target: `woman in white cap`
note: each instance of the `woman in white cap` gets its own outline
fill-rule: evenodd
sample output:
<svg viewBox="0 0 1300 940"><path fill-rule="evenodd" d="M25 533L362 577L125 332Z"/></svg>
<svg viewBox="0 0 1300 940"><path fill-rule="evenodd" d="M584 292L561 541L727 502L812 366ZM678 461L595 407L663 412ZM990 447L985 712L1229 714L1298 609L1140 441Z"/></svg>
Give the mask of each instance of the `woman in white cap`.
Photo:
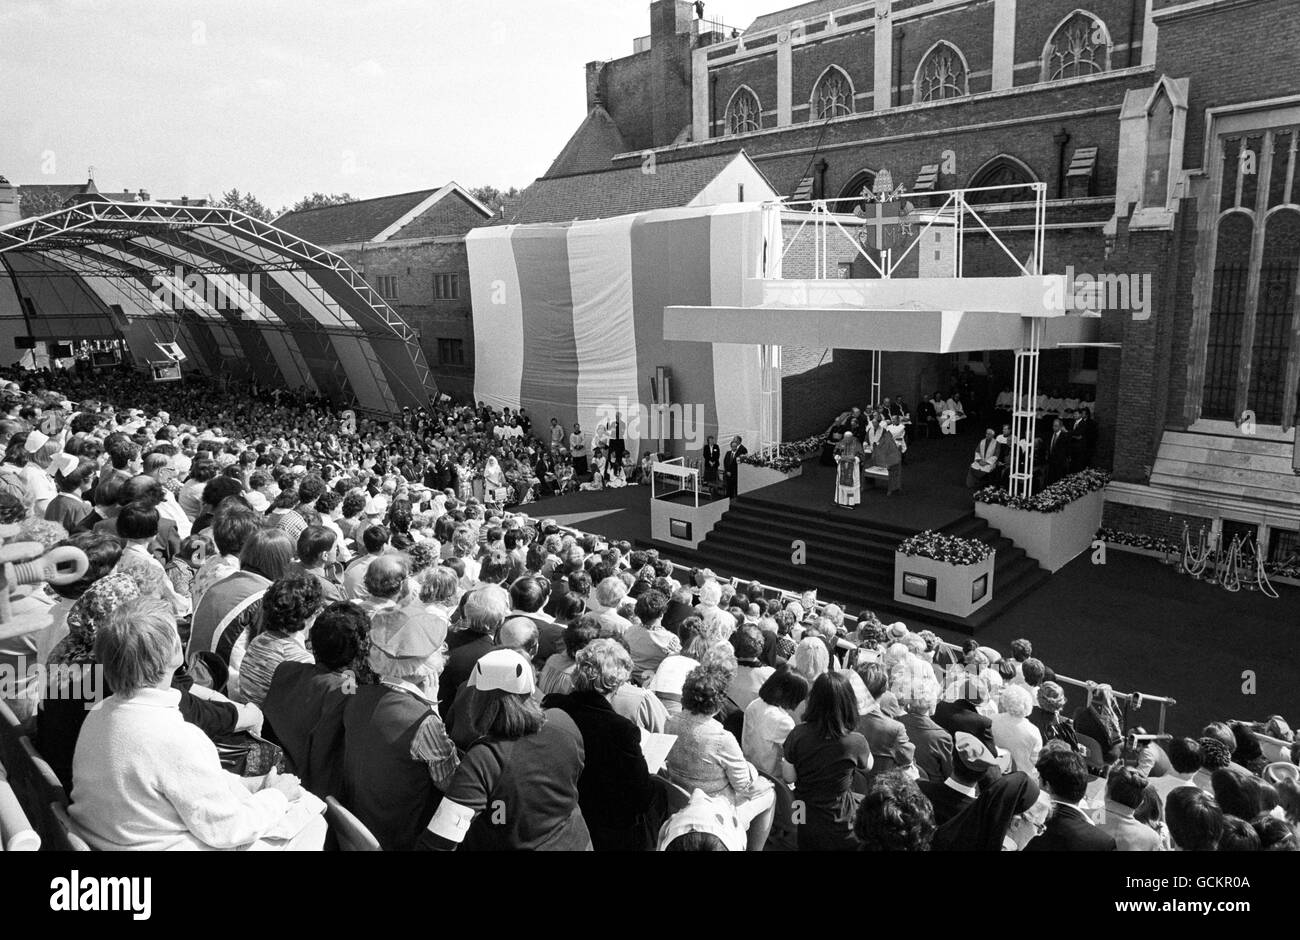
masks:
<svg viewBox="0 0 1300 940"><path fill-rule="evenodd" d="M61 445L38 429L34 429L27 433L24 446L28 459L22 471L32 503L32 512L34 517L43 518L48 505L57 495L58 491L51 477L50 465L55 455L61 452Z"/></svg>
<svg viewBox="0 0 1300 940"><path fill-rule="evenodd" d="M578 803L578 781L583 768L584 750L581 732L568 715L557 709L544 710L532 700L535 687L533 667L520 653L511 649L496 649L478 659L467 682L474 691L471 720L486 733L468 749L426 831L432 847L444 850L590 850L591 840Z"/></svg>

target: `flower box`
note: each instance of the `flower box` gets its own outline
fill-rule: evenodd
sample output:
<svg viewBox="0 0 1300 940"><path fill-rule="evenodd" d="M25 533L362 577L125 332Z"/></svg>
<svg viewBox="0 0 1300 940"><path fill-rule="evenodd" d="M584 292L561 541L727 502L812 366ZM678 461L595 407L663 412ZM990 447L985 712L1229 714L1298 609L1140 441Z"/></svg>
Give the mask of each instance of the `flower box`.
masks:
<svg viewBox="0 0 1300 940"><path fill-rule="evenodd" d="M993 571L996 553L991 551L981 560L970 564L956 565L915 554L911 555L896 550L895 555L894 602L958 617L967 617L988 603L993 597Z"/></svg>
<svg viewBox="0 0 1300 940"><path fill-rule="evenodd" d="M743 494L801 476L803 471L802 463L795 466L792 470L784 471L773 468L741 463L738 469L737 490L738 494Z"/></svg>
<svg viewBox="0 0 1300 940"><path fill-rule="evenodd" d="M975 513L1050 572L1055 572L1091 546L1101 522L1104 497L1103 490L1093 490L1066 504L1056 511L1044 512L976 501Z"/></svg>

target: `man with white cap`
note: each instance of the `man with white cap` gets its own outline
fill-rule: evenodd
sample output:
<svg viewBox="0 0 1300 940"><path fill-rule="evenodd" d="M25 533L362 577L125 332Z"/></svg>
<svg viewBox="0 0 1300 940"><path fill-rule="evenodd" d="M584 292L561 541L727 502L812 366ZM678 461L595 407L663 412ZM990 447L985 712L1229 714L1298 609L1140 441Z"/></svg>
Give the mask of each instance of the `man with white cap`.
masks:
<svg viewBox="0 0 1300 940"><path fill-rule="evenodd" d="M341 802L369 828L386 852L412 849L431 818L459 762L455 747L448 737L435 705L441 643L417 624L397 618L371 623L369 664L380 678L379 684L358 687L345 706Z"/></svg>

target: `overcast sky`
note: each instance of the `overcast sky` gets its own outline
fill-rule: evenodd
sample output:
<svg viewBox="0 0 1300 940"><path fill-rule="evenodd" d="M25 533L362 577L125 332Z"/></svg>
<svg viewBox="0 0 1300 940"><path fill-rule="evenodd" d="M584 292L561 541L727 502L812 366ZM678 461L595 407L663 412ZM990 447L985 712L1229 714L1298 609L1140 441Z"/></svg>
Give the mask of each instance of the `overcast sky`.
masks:
<svg viewBox="0 0 1300 940"><path fill-rule="evenodd" d="M524 186L542 173L581 120L585 105L584 62L628 55L635 37L650 33L647 0L244 0L0 0L0 172L16 184L83 182L91 165L101 191L148 189L156 198L217 195L231 187L251 192L275 210L313 191L351 193L362 198L431 187L453 179L465 185ZM744 29L758 14L794 5L780 0L714 0L706 13Z"/></svg>

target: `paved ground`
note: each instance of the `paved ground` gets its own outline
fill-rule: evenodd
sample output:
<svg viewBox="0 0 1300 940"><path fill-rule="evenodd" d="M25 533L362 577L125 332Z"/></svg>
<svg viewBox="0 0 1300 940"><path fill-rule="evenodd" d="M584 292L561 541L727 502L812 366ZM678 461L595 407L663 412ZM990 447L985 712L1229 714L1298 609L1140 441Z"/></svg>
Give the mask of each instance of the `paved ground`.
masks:
<svg viewBox="0 0 1300 940"><path fill-rule="evenodd" d="M981 631L978 639L1004 651L1014 637L1029 637L1040 657L1062 675L1111 683L1117 689L1174 697L1179 704L1170 711L1169 730L1190 734L1212 719L1261 718L1278 712L1300 722L1300 647L1291 631L1300 628L1300 589L1282 587L1277 601L1244 591L1235 594L1179 575L1156 560L1111 549L1105 566L1095 566L1083 555L1052 577L1050 581ZM904 469L905 498L890 498L865 490L861 511L866 517L923 528L942 525L970 510L969 495L962 484L974 436L918 441ZM533 515L550 517L584 530L631 540L650 538L649 487L631 487L543 501L526 507ZM761 491L764 497L786 499L793 505L825 508L830 504L831 470L806 463L804 478ZM1153 730L1159 712L1151 705L1139 712L1139 720ZM1254 675L1254 693L1246 694L1249 676ZM1071 692L1071 704L1081 700L1082 692Z"/></svg>

